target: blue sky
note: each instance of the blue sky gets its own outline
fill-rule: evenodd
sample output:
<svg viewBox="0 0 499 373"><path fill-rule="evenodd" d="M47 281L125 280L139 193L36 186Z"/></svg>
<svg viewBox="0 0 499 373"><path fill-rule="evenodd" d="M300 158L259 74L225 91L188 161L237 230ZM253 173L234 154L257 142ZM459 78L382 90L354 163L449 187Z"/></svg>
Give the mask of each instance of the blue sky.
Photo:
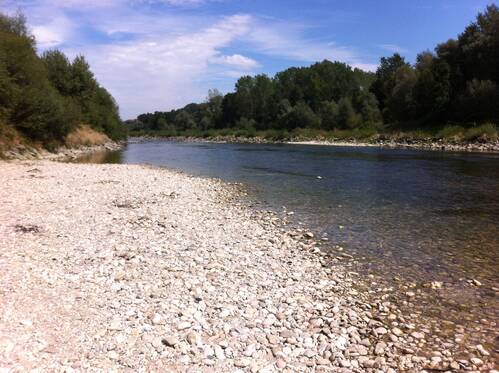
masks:
<svg viewBox="0 0 499 373"><path fill-rule="evenodd" d="M232 90L237 77L248 74L265 73L271 75L290 66L304 66L324 59L337 60L368 70L375 70L380 57L390 55L397 51L413 62L417 54L459 34L491 0L361 0L354 1L334 0L73 0L0 0L0 9L9 13L19 9L27 15L30 28L37 38L39 51L54 48L62 49L70 58L82 53L86 56L99 82L111 92L119 104L122 117L128 119L144 112L177 108L191 102L198 102L204 99L209 88L218 88L224 93Z"/></svg>

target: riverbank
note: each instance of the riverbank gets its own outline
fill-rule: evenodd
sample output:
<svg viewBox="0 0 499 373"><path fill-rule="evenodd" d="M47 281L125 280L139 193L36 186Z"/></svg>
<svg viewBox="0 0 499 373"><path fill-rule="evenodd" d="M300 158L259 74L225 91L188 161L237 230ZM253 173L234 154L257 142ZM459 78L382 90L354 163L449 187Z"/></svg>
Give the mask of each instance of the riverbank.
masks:
<svg viewBox="0 0 499 373"><path fill-rule="evenodd" d="M251 210L240 198L244 191L239 186L146 166L65 164L45 161L0 162L3 186L0 192L0 225L2 302L0 306L1 367L23 370L35 368L50 370L131 369L186 371L190 369L219 372L236 370L268 372L283 369L298 371L389 372L407 371L418 372L424 369L453 370L490 370L495 366L484 346L466 346L467 356L454 353L466 343L466 338L455 335L444 341L415 319L388 301L384 290L368 295L356 289L357 277L345 267L333 266L341 255L322 252L310 232L289 227L273 213Z"/></svg>
<svg viewBox="0 0 499 373"><path fill-rule="evenodd" d="M0 159L11 160L49 160L58 161L75 159L86 155L101 152L121 150L126 144L126 142L108 141L102 144L88 145L62 146L52 152L40 147L21 145L0 152Z"/></svg>
<svg viewBox="0 0 499 373"><path fill-rule="evenodd" d="M281 143L288 144L313 145L334 146L365 147L374 147L396 149L409 149L439 151L464 152L499 153L499 141L490 140L484 141L465 142L457 141L449 141L406 139L374 138L367 140L345 139L331 140L333 139L307 139L300 138L280 139L257 137L231 136L200 137L182 136L167 137L146 135L144 136L131 137L129 141L135 142L155 140L173 141L180 142L201 142L224 143L277 144Z"/></svg>

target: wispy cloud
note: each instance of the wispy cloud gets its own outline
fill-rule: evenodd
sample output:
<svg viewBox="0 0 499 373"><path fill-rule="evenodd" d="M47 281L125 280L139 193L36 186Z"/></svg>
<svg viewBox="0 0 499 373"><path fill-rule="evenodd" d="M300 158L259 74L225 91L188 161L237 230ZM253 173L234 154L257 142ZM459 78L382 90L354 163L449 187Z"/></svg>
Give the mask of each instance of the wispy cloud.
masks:
<svg viewBox="0 0 499 373"><path fill-rule="evenodd" d="M146 38L142 40L119 44L85 48L84 53L91 62L97 75L105 86L109 86L119 102L125 116L135 115L141 112L174 108L204 97L208 88L202 81L209 74L213 64L223 63L236 64L243 68L251 61L242 56L220 56L219 50L227 46L239 36L246 31L251 18L242 14L224 18L211 26L193 33L178 35L164 35L159 38Z"/></svg>
<svg viewBox="0 0 499 373"><path fill-rule="evenodd" d="M285 22L277 20L269 24L268 20L256 20L255 25L250 32L244 39L251 44L254 50L264 54L286 58L290 60L306 62L314 62L326 59L337 61L346 62L352 66L371 71L376 69L376 64L366 63L356 49L352 47L338 45L337 43L329 41L311 39L304 36L307 25Z"/></svg>

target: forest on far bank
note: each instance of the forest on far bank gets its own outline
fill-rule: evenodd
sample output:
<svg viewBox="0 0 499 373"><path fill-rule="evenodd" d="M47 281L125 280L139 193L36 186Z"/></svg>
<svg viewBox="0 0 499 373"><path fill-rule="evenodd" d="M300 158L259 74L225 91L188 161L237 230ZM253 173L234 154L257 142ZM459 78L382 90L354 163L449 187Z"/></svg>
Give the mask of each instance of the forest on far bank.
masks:
<svg viewBox="0 0 499 373"><path fill-rule="evenodd" d="M25 17L20 13L14 16L0 14L0 148L8 148L19 143L38 144L52 150L67 143L68 135L72 134L72 141L78 141L77 136L87 136L79 140L89 141L90 137L105 138L104 134L114 141L126 138L126 129L119 116L118 106L113 98L105 88L99 85L84 57L79 55L72 62L59 50L49 50L38 56L36 49L36 41L27 28Z"/></svg>
<svg viewBox="0 0 499 373"><path fill-rule="evenodd" d="M149 134L167 136L187 135L192 136L228 135L255 136L265 133L275 136L290 136L294 133L308 134L333 133L356 137L371 136L378 133L402 131L414 133L432 133L445 138L454 137L469 140L481 138L497 139L497 124L499 120L499 7L490 4L456 39L451 39L436 46L434 51L422 51L411 65L399 54L381 58L379 66L375 73L354 69L341 62L324 61L308 67L290 68L271 77L264 74L240 77L234 91L225 95L212 89L204 103L192 103L179 110L141 114L136 119L125 122L132 134Z"/></svg>

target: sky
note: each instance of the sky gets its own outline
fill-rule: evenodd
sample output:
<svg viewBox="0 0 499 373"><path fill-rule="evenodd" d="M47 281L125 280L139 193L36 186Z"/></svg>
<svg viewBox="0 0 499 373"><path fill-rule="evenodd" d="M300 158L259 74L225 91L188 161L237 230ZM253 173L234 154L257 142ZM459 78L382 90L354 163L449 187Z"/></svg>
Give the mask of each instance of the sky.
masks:
<svg viewBox="0 0 499 373"><path fill-rule="evenodd" d="M37 41L39 54L48 49L60 49L71 58L81 54L86 57L97 79L116 99L123 119L131 119L144 112L165 111L181 107L188 103L204 101L209 89L216 88L225 93L232 91L239 76L265 73L271 76L277 72L292 66L306 66L325 59L344 62L354 67L375 71L380 58L399 52L412 63L419 52L432 49L439 43L455 37L493 0L208 0L0 0L0 10L11 15L19 9L28 17L28 24Z"/></svg>

